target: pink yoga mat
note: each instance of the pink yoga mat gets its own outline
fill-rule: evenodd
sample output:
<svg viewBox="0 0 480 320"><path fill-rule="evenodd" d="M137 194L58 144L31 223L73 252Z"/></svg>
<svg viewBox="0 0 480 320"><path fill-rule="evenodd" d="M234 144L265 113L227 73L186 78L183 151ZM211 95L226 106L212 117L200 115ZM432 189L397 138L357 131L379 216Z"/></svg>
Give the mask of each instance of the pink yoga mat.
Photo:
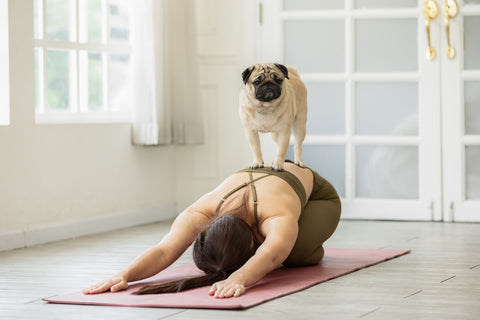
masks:
<svg viewBox="0 0 480 320"><path fill-rule="evenodd" d="M151 284L179 278L197 275L201 273L194 265L187 265L168 269L147 280L131 285L128 290L115 293L110 292L94 295L86 295L80 292L47 298L42 300L53 303L118 306L141 307L197 308L216 309L245 309L276 298L300 291L314 285L405 254L410 250L384 250L362 249L326 249L325 257L319 265L299 268L280 268L272 272L254 286L249 287L245 293L240 297L224 299L218 299L208 295L209 286L178 293L150 295L132 295L131 293L147 283Z"/></svg>

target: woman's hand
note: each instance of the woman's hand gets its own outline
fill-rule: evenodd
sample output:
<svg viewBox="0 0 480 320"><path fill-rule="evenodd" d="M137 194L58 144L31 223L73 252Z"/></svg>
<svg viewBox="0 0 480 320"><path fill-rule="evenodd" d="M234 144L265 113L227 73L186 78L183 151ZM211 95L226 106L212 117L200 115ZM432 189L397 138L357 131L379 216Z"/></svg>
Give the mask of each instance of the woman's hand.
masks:
<svg viewBox="0 0 480 320"><path fill-rule="evenodd" d="M217 298L224 298L237 297L241 295L245 292L245 288L244 284L236 280L229 277L225 280L217 282L210 287L209 295L214 296Z"/></svg>
<svg viewBox="0 0 480 320"><path fill-rule="evenodd" d="M115 292L119 291L124 290L128 288L128 284L126 280L123 276L117 276L110 279L102 281L90 287L83 290L84 295L85 294L95 294L103 292L110 290L111 292Z"/></svg>

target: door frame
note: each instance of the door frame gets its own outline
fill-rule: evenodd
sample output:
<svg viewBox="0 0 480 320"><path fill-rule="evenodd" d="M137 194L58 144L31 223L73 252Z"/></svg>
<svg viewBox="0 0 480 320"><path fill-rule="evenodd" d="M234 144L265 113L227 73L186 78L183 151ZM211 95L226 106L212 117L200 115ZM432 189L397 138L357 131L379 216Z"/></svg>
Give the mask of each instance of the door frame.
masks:
<svg viewBox="0 0 480 320"><path fill-rule="evenodd" d="M349 219L427 220L439 221L444 219L442 212L442 182L440 97L438 93L440 89L440 58L429 62L425 57L427 42L424 21L419 8L393 9L381 9L353 10L353 0L345 0L345 9L322 11L282 11L282 1L274 0L255 0L258 8L258 21L256 29L256 53L258 61L283 62L283 21L289 19L343 19L345 24L345 71L341 73L319 73L301 74L304 81L317 81L344 82L346 98L345 121L345 135L337 136L317 136L307 135L304 145L325 145L340 144L345 146L345 171L346 195L342 198L343 210L342 217ZM419 129L418 136L359 136L354 134L353 128L354 114L353 105L355 82L371 82L374 81L418 81ZM418 72L368 73L354 73L354 19L364 19L413 18L417 18ZM419 162L419 197L415 200L374 199L355 198L355 147L358 145L418 146ZM437 44L441 43L439 25L432 24L432 43ZM418 0L419 4L424 0Z"/></svg>
<svg viewBox="0 0 480 320"><path fill-rule="evenodd" d="M450 21L450 35L451 43L456 51L456 57L451 60L447 58L443 49L441 53L441 73L442 125L442 140L443 178L444 193L443 202L445 221L474 222L480 222L480 200L466 200L466 179L465 146L480 146L480 135L465 135L465 115L464 82L469 80L480 81L480 70L464 70L464 16L480 16L480 5L463 5L463 0L457 0L459 7L458 15ZM439 21L441 25L442 41L441 48L447 48L447 42L443 22Z"/></svg>

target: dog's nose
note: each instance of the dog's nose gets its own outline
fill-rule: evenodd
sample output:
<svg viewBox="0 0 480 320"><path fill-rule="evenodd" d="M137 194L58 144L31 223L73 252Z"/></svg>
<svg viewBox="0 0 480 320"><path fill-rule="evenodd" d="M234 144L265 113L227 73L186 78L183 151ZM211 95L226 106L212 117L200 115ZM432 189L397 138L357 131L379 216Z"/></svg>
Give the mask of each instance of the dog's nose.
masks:
<svg viewBox="0 0 480 320"><path fill-rule="evenodd" d="M273 100L279 97L281 93L281 88L276 85L272 83L267 83L257 88L256 97L256 98L261 101L266 102Z"/></svg>
<svg viewBox="0 0 480 320"><path fill-rule="evenodd" d="M274 96L275 95L272 89L270 89L270 88L266 90L263 96L266 99L272 99Z"/></svg>

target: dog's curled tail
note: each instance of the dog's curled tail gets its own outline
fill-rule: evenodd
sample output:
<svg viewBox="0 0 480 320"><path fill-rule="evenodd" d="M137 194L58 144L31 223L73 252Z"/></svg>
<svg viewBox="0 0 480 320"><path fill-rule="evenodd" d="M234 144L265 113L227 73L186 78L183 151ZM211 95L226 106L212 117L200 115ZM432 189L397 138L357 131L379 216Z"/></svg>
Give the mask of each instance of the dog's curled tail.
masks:
<svg viewBox="0 0 480 320"><path fill-rule="evenodd" d="M299 78L300 78L300 75L298 70L294 67L290 65L288 65L287 68L289 75L293 75Z"/></svg>

